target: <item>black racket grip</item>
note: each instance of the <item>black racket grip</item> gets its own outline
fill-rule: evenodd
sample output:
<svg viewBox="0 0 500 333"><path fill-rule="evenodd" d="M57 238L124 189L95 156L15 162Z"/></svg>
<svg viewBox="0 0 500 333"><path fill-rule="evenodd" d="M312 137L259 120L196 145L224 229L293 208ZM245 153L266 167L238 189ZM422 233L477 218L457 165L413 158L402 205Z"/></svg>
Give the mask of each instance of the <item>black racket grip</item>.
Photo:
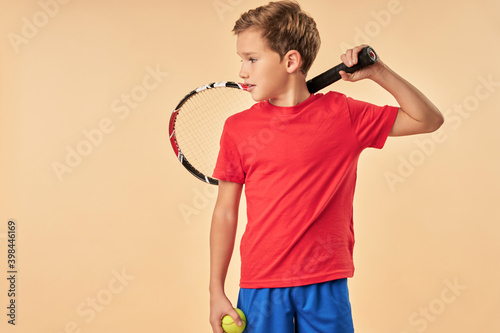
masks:
<svg viewBox="0 0 500 333"><path fill-rule="evenodd" d="M348 67L343 63L342 63L319 75L308 81L307 82L307 87L310 93L315 93L333 83L341 79L339 71L344 71L348 73L353 73L358 70L366 66L376 63L378 59L378 56L372 48L368 46L362 49L358 54L358 63L352 67Z"/></svg>

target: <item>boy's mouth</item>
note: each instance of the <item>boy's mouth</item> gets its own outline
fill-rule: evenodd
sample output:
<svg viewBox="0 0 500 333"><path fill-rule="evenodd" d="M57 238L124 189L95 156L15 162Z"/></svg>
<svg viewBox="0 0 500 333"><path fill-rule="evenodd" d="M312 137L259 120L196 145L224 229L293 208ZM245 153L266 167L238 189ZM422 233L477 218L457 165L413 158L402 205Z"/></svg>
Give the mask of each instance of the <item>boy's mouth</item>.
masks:
<svg viewBox="0 0 500 333"><path fill-rule="evenodd" d="M250 91L254 89L253 88L257 85L246 83L245 83L242 85L246 91Z"/></svg>

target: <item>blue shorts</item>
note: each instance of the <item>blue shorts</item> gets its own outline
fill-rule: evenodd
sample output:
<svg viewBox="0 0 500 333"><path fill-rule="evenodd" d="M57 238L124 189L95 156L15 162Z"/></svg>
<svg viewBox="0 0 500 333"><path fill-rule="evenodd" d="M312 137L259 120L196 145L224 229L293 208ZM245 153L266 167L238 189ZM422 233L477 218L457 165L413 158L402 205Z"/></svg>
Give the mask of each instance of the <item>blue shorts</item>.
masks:
<svg viewBox="0 0 500 333"><path fill-rule="evenodd" d="M263 333L267 332L280 333L353 333L354 331L347 282L347 278L323 283L296 287L284 288L254 289L240 289L237 307L245 313L247 320L247 327L244 333Z"/></svg>

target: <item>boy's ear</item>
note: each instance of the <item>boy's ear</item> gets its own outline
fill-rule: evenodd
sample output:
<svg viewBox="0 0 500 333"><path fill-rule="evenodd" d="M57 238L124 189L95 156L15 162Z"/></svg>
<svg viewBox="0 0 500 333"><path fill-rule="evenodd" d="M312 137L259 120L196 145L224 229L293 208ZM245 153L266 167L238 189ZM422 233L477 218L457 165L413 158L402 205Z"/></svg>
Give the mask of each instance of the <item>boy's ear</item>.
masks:
<svg viewBox="0 0 500 333"><path fill-rule="evenodd" d="M287 71L289 74L296 72L300 70L302 63L302 58L299 52L295 50L289 50L285 55L284 59Z"/></svg>

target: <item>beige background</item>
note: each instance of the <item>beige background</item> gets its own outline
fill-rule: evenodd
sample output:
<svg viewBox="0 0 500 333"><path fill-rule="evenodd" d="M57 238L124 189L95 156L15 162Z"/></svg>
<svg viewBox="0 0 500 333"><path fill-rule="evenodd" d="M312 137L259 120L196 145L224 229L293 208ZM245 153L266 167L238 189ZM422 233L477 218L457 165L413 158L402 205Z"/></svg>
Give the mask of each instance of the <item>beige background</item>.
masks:
<svg viewBox="0 0 500 333"><path fill-rule="evenodd" d="M179 99L195 87L216 80L238 80L239 61L230 29L240 13L267 1L245 0L124 1L80 0L0 1L0 304L1 332L208 332L208 232L215 190L189 175L172 154L167 135L168 118ZM349 282L357 333L498 332L500 303L500 281L499 140L500 66L499 62L500 2L496 0L470 1L392 0L348 1L302 0L302 6L316 19L324 43L310 76L337 64L344 48L357 42L371 43L386 63L420 88L447 114L447 122L437 134L390 139L383 151L367 150L360 161L358 186L355 200L356 276ZM18 224L17 326L7 325L7 222L13 218ZM392 97L371 82L340 83L333 88L356 98L383 104L395 102ZM228 296L236 303L239 261L235 254L227 282ZM79 160L68 152L78 149L86 155ZM240 236L246 220L242 204ZM53 171L55 163L67 168Z"/></svg>

